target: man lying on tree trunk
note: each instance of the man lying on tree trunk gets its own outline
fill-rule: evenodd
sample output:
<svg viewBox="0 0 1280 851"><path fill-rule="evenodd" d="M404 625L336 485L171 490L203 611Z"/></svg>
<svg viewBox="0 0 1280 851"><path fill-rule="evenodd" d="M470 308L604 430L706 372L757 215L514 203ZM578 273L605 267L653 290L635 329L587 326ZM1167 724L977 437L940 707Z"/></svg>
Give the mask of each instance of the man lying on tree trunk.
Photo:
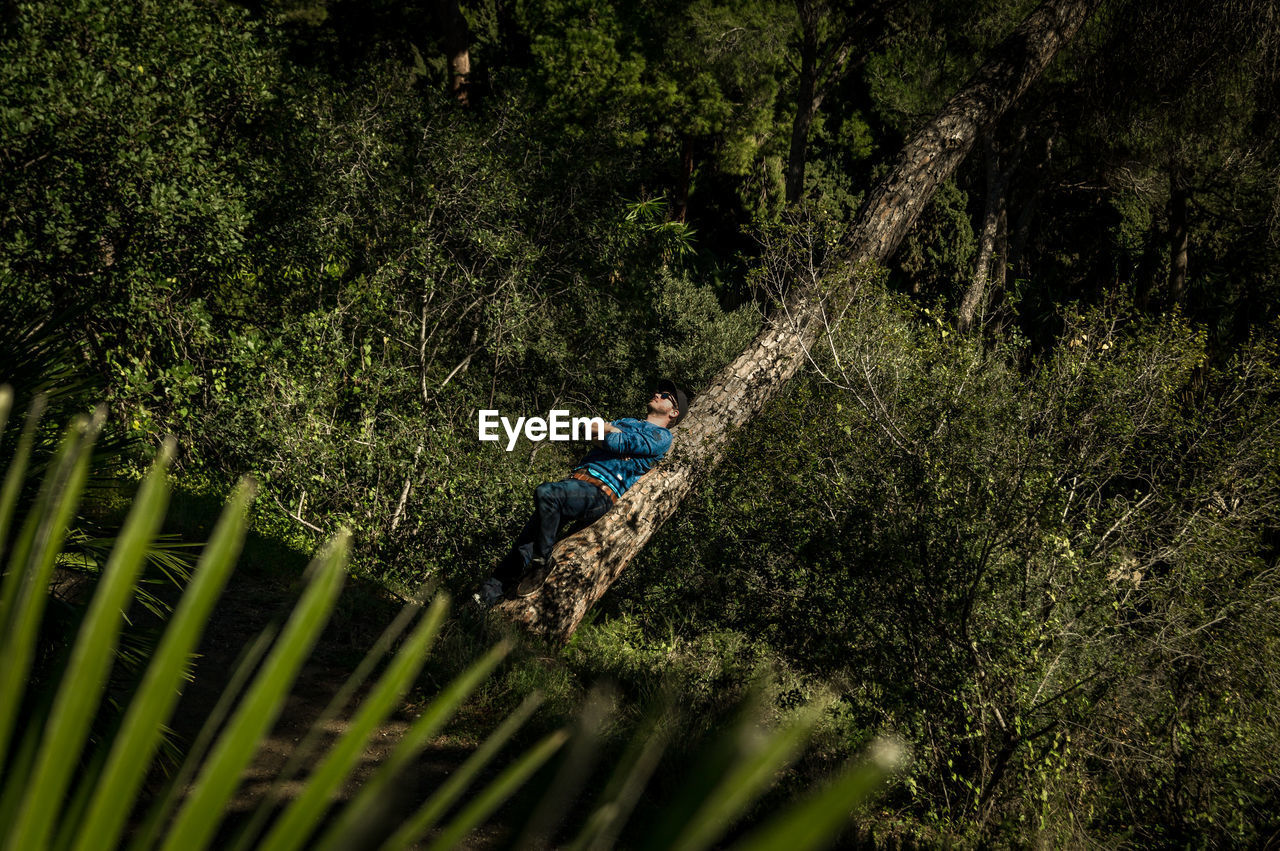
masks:
<svg viewBox="0 0 1280 851"><path fill-rule="evenodd" d="M529 596L541 587L552 569L550 556L563 523L574 522L574 532L598 520L637 479L655 465L669 450L672 440L669 429L679 422L687 408L687 396L672 381L659 381L648 403L647 417L643 420L624 418L603 425L602 433L598 428L591 436L597 447L580 460L565 480L538 485L534 493L535 510L508 554L474 597L485 605L491 605L502 599L511 588L517 596Z"/></svg>

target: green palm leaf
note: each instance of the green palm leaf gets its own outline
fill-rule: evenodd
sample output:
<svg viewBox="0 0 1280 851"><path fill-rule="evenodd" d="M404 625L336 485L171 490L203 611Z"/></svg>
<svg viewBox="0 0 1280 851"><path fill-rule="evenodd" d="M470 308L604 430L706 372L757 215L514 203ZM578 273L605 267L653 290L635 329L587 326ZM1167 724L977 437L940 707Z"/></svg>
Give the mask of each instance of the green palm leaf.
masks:
<svg viewBox="0 0 1280 851"><path fill-rule="evenodd" d="M100 412L92 421L83 417L76 419L64 437L51 472L47 475L38 495L35 510L29 515L10 555L9 571L4 582L5 609L0 627L0 655L7 663L0 671L0 765L4 762L13 728L22 702L26 677L31 667L37 629L42 618L50 576L70 519L78 503L88 471L89 449L97 435L103 418Z"/></svg>
<svg viewBox="0 0 1280 851"><path fill-rule="evenodd" d="M177 700L188 658L195 648L243 543L248 507L253 489L247 482L242 482L221 517L149 667L113 747L76 845L76 851L88 851L95 846L114 846L159 741L161 726L168 718Z"/></svg>
<svg viewBox="0 0 1280 851"><path fill-rule="evenodd" d="M259 672L209 757L193 790L178 813L162 847L166 851L183 851L206 847L221 817L224 806L233 793L239 777L282 708L289 687L327 620L342 583L350 533L342 532L326 547L310 568L311 580Z"/></svg>
<svg viewBox="0 0 1280 851"><path fill-rule="evenodd" d="M42 848L48 844L59 804L88 734L92 713L101 698L118 638L124 608L132 596L146 548L165 514L169 490L165 472L175 449L172 440L164 445L140 490L78 635L71 658L45 731L38 759L12 840L18 848ZM35 589L34 595L43 597L43 589Z"/></svg>

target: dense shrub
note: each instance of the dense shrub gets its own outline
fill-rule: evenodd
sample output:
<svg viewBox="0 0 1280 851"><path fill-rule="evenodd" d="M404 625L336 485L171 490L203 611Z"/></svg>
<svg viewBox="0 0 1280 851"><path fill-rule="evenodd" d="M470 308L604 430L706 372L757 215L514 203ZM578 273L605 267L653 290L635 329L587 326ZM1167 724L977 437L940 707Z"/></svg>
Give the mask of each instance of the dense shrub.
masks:
<svg viewBox="0 0 1280 851"><path fill-rule="evenodd" d="M1202 335L1174 318L1146 322L1120 309L1068 316L1061 344L1043 360L1031 360L1017 348L954 338L903 302L873 291L854 310L820 369L740 436L728 460L630 578L624 609L650 620L678 610L687 623L728 627L762 637L798 666L837 682L859 683L847 696L863 724L897 727L924 756L912 793L916 817L1027 838L1029 831L1180 842L1189 835L1250 838L1266 818L1258 807L1277 790L1248 787L1243 779L1272 773L1276 730L1264 718L1278 694L1264 662L1276 621L1274 570L1278 378L1274 348L1256 343L1218 369L1206 364Z"/></svg>

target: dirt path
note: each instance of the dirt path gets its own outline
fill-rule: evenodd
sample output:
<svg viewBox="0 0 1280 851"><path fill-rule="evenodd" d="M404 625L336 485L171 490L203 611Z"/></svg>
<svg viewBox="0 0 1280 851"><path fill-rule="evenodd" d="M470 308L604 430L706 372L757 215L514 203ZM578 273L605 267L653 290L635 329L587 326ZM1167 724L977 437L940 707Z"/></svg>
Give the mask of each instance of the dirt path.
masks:
<svg viewBox="0 0 1280 851"><path fill-rule="evenodd" d="M296 680L282 712L243 777L241 785L227 806L222 835L229 840L272 790L278 776L365 653L400 610L402 603L377 585L349 580L330 622ZM200 645L193 681L185 690L172 724L183 749L193 742L231 679L242 653L272 620L285 616L297 595L287 578L246 571L234 577L215 610ZM395 788L404 805L416 805L468 756L475 744L441 735ZM347 801L393 751L417 713L412 705L401 708L374 733L364 755L337 797ZM347 713L327 723L309 764L348 729ZM285 801L299 793L307 772L282 786L280 793ZM484 831L467 847L493 847L497 832Z"/></svg>

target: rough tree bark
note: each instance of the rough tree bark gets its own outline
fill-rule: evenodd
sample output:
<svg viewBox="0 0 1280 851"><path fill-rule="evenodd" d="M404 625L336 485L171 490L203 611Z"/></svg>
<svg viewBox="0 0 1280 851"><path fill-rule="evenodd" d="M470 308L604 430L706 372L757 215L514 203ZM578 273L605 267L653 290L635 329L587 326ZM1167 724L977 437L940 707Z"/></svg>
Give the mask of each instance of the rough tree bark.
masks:
<svg viewBox="0 0 1280 851"><path fill-rule="evenodd" d="M1019 157L1017 152L1026 133L1024 126L1013 152L1002 166L995 138L989 135L986 145L986 197L983 223L979 243L979 252L972 280L963 297L957 315L957 331L967 333L973 326L989 282L998 287L1003 284L1003 268L1007 260L1007 252L1003 244L1007 218L1008 186ZM993 267L997 267L996 280L992 280Z"/></svg>
<svg viewBox="0 0 1280 851"><path fill-rule="evenodd" d="M676 430L672 456L639 480L605 516L588 528L561 541L554 552L555 569L543 587L533 596L502 602L500 611L531 631L562 640L568 639L590 607L601 597L658 528L675 512L701 473L716 465L734 431L751 420L796 374L822 327L823 303L813 287L795 285L755 339L692 404L688 417ZM995 51L979 71L903 149L894 168L868 196L840 252L839 274L851 277L865 264L881 264L892 254L938 186L952 173L979 137L1029 86L1057 52L1077 31L1100 0L1045 0Z"/></svg>
<svg viewBox="0 0 1280 851"><path fill-rule="evenodd" d="M471 64L469 52L470 33L460 8L458 0L436 0L436 9L438 21L441 28L441 41L445 52L448 65L448 90L461 106L470 106L470 84Z"/></svg>
<svg viewBox="0 0 1280 851"><path fill-rule="evenodd" d="M1188 235L1188 206L1189 192L1175 172L1170 179L1171 192L1169 206L1170 244L1170 268L1168 282L1169 306L1180 304L1184 300L1187 280L1189 240Z"/></svg>

